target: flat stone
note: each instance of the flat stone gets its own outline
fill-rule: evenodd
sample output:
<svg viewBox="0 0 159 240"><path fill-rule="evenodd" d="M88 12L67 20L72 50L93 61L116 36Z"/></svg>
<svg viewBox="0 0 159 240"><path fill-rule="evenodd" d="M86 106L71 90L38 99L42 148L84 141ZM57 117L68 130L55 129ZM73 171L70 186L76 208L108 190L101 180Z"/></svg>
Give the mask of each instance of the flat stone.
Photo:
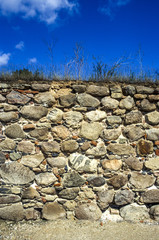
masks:
<svg viewBox="0 0 159 240"><path fill-rule="evenodd" d="M29 132L30 136L39 140L44 140L48 139L48 128L44 127L42 128L37 128Z"/></svg>
<svg viewBox="0 0 159 240"><path fill-rule="evenodd" d="M114 190L112 189L113 190L109 190L99 191L97 194L97 201L99 208L103 211L108 208L109 204L113 202L114 196Z"/></svg>
<svg viewBox="0 0 159 240"><path fill-rule="evenodd" d="M29 155L23 156L21 160L21 164L22 164L31 168L35 168L39 166L40 164L44 159L44 158L43 154L36 154L34 155Z"/></svg>
<svg viewBox="0 0 159 240"><path fill-rule="evenodd" d="M65 173L62 181L63 185L63 187L68 188L76 187L80 187L85 183L85 179L79 175L80 174L74 171L71 172L67 173Z"/></svg>
<svg viewBox="0 0 159 240"><path fill-rule="evenodd" d="M111 160L106 160L108 159L104 160L101 162L103 169L107 169L111 171L118 171L122 166L122 161L120 160L115 159Z"/></svg>
<svg viewBox="0 0 159 240"><path fill-rule="evenodd" d="M117 116L108 116L106 120L106 121L108 125L112 125L121 124L122 122L122 121L121 117Z"/></svg>
<svg viewBox="0 0 159 240"><path fill-rule="evenodd" d="M128 113L125 115L125 124L129 124L142 123L142 113L139 111L132 111Z"/></svg>
<svg viewBox="0 0 159 240"><path fill-rule="evenodd" d="M78 103L79 101L80 106L85 107L98 107L100 104L100 102L97 98L93 97L90 95L86 93L82 93L78 95L77 98Z"/></svg>
<svg viewBox="0 0 159 240"><path fill-rule="evenodd" d="M12 112L3 112L1 113L0 114L0 121L4 122L8 122L17 120L19 118L18 113Z"/></svg>
<svg viewBox="0 0 159 240"><path fill-rule="evenodd" d="M128 110L131 110L135 105L134 99L130 96L125 97L127 98L121 100L119 104L120 108Z"/></svg>
<svg viewBox="0 0 159 240"><path fill-rule="evenodd" d="M110 95L109 94L109 88L104 86L89 85L87 89L87 93L88 93L94 96L98 96L102 97Z"/></svg>
<svg viewBox="0 0 159 240"><path fill-rule="evenodd" d="M137 153L142 156L144 156L148 154L151 154L153 151L153 142L149 141L147 141L142 139L138 141L137 146Z"/></svg>
<svg viewBox="0 0 159 240"><path fill-rule="evenodd" d="M52 122L57 123L55 122L60 122L62 120L63 112L63 111L57 108L53 108L49 113L48 112L47 119L51 121Z"/></svg>
<svg viewBox="0 0 159 240"><path fill-rule="evenodd" d="M18 138L22 139L25 138L25 135L21 127L17 124L13 124L11 125L7 127L6 126L5 133L7 137L15 139Z"/></svg>
<svg viewBox="0 0 159 240"><path fill-rule="evenodd" d="M58 152L56 153L60 152L60 147L59 143L58 143L55 141L50 141L46 142L43 142L41 145L41 149L44 153L48 154L46 153Z"/></svg>
<svg viewBox="0 0 159 240"><path fill-rule="evenodd" d="M159 221L159 205L155 205L151 207L149 212L151 216L154 220Z"/></svg>
<svg viewBox="0 0 159 240"><path fill-rule="evenodd" d="M100 136L105 140L117 140L121 134L121 130L119 129L104 129L101 134Z"/></svg>
<svg viewBox="0 0 159 240"><path fill-rule="evenodd" d="M78 143L74 140L67 140L69 141L64 141L61 145L61 150L65 152L70 152L71 153L77 150L79 147Z"/></svg>
<svg viewBox="0 0 159 240"><path fill-rule="evenodd" d="M63 118L68 126L74 128L78 128L80 126L80 122L83 120L83 116L80 112L74 111L69 111L65 113L64 112Z"/></svg>
<svg viewBox="0 0 159 240"><path fill-rule="evenodd" d="M135 151L130 145L124 144L114 144L112 143L108 145L107 150L113 153L113 154L120 155L131 155L135 153Z"/></svg>
<svg viewBox="0 0 159 240"><path fill-rule="evenodd" d="M154 111L156 109L156 105L152 103L150 103L148 99L144 99L143 101L142 99L141 106L140 107L142 111L147 111L145 112Z"/></svg>
<svg viewBox="0 0 159 240"><path fill-rule="evenodd" d="M86 85L73 85L72 87L75 92L80 93L84 93L86 89Z"/></svg>
<svg viewBox="0 0 159 240"><path fill-rule="evenodd" d="M108 110L111 109L109 110L113 109L111 110L118 108L119 104L119 101L116 100L110 97L106 97L102 98L101 102L103 106L104 106L106 110Z"/></svg>
<svg viewBox="0 0 159 240"><path fill-rule="evenodd" d="M40 104L45 107L52 107L54 103L55 105L56 101L53 95L49 92L43 92L45 93L40 93L36 95L35 94L34 100L35 102Z"/></svg>
<svg viewBox="0 0 159 240"><path fill-rule="evenodd" d="M153 141L157 141L159 138L159 129L153 128L151 129L146 130L147 139Z"/></svg>
<svg viewBox="0 0 159 240"><path fill-rule="evenodd" d="M0 103L5 102L6 98L4 96L3 97L1 93L0 96Z"/></svg>
<svg viewBox="0 0 159 240"><path fill-rule="evenodd" d="M33 90L42 91L48 91L50 87L50 84L45 84L37 83L33 83L32 85L31 83L31 87Z"/></svg>
<svg viewBox="0 0 159 240"><path fill-rule="evenodd" d="M35 148L34 144L29 141L24 141L24 140L20 142L19 142L17 146L17 151L19 151L25 153L30 153L30 154L35 152Z"/></svg>
<svg viewBox="0 0 159 240"><path fill-rule="evenodd" d="M107 183L111 185L116 189L118 189L124 186L128 181L128 176L127 176L123 174L118 173L120 174L116 175L115 175L109 179L108 179Z"/></svg>
<svg viewBox="0 0 159 240"><path fill-rule="evenodd" d="M159 101L159 95L149 95L148 98L150 101Z"/></svg>
<svg viewBox="0 0 159 240"><path fill-rule="evenodd" d="M58 125L60 126L56 126L51 129L51 130L53 137L57 137L63 140L69 137L71 134L69 130L69 129L62 125Z"/></svg>
<svg viewBox="0 0 159 240"><path fill-rule="evenodd" d="M124 95L129 96L127 95L133 96L136 92L136 91L135 87L131 85L128 85L123 87L123 91Z"/></svg>
<svg viewBox="0 0 159 240"><path fill-rule="evenodd" d="M143 221L147 219L149 219L149 215L148 210L146 207L147 206L142 206L135 203L132 203L132 204L125 206L120 209L120 215L125 219L123 220L135 222Z"/></svg>
<svg viewBox="0 0 159 240"><path fill-rule="evenodd" d="M8 151L13 150L14 150L16 146L16 142L15 144L14 140L8 139L3 140L5 141L0 142L0 150L5 150L3 151L8 150L6 151L10 150Z"/></svg>
<svg viewBox="0 0 159 240"><path fill-rule="evenodd" d="M111 97L115 99L120 99L124 96L123 95L122 93L117 93L113 92L112 94L111 92Z"/></svg>
<svg viewBox="0 0 159 240"><path fill-rule="evenodd" d="M86 155L92 155L96 157L104 156L107 152L106 150L106 146L105 146L104 142L101 142L97 143L97 146L89 149L86 151Z"/></svg>
<svg viewBox="0 0 159 240"><path fill-rule="evenodd" d="M156 125L159 124L159 112L155 111L150 113L149 113L145 115L145 118L146 122L152 125Z"/></svg>
<svg viewBox="0 0 159 240"><path fill-rule="evenodd" d="M25 106L21 109L21 113L23 117L29 119L34 120L38 120L43 117L47 115L48 111L48 109L42 106L37 106L27 105L29 106Z"/></svg>
<svg viewBox="0 0 159 240"><path fill-rule="evenodd" d="M76 102L76 95L71 93L67 94L69 95L64 95L60 97L60 104L65 107L69 107L73 106Z"/></svg>
<svg viewBox="0 0 159 240"><path fill-rule="evenodd" d="M131 125L129 126L124 128L123 131L124 136L125 136L131 141L136 141L140 139L145 136L145 130L142 130L142 127L138 126Z"/></svg>
<svg viewBox="0 0 159 240"><path fill-rule="evenodd" d="M5 112L14 111L18 111L18 107L14 105L5 104L4 106L4 110Z"/></svg>
<svg viewBox="0 0 159 240"><path fill-rule="evenodd" d="M9 158L13 161L16 161L20 159L21 159L22 155L21 153L15 152L11 152L9 156L11 157Z"/></svg>
<svg viewBox="0 0 159 240"><path fill-rule="evenodd" d="M56 195L56 191L54 187L43 187L42 189L41 187L41 192L45 194L52 195Z"/></svg>
<svg viewBox="0 0 159 240"><path fill-rule="evenodd" d="M145 189L153 185L155 181L155 178L153 176L149 175L144 175L141 173L136 172L132 172L131 175L129 182L137 189Z"/></svg>
<svg viewBox="0 0 159 240"><path fill-rule="evenodd" d="M64 209L61 205L56 202L48 202L50 203L46 203L43 208L42 211L42 218L43 218L47 220L53 220L62 219L66 218L66 213Z"/></svg>
<svg viewBox="0 0 159 240"><path fill-rule="evenodd" d="M51 167L64 168L65 167L67 163L67 159L64 157L55 157L53 158L47 158L47 161Z"/></svg>
<svg viewBox="0 0 159 240"><path fill-rule="evenodd" d="M34 180L35 176L34 172L29 169L29 168L24 166L20 163L16 162L10 162L12 163L3 164L0 169L0 174L3 180L9 183L16 184L26 184L32 182Z"/></svg>
<svg viewBox="0 0 159 240"><path fill-rule="evenodd" d="M82 220L91 220L96 221L100 219L102 214L102 213L98 206L94 203L91 203L87 204L82 204L77 207L75 211L75 215L77 219Z"/></svg>
<svg viewBox="0 0 159 240"><path fill-rule="evenodd" d="M52 185L55 181L56 183L57 179L53 173L47 172L45 173L41 173L35 176L35 179L38 185L47 186Z"/></svg>
<svg viewBox="0 0 159 240"><path fill-rule="evenodd" d="M147 94L135 94L134 97L136 99L143 99L147 98Z"/></svg>
<svg viewBox="0 0 159 240"><path fill-rule="evenodd" d="M32 187L29 187L25 189L24 190L22 193L22 199L35 199L40 198L40 194Z"/></svg>
<svg viewBox="0 0 159 240"><path fill-rule="evenodd" d="M125 159L125 163L129 166L130 169L138 171L142 170L143 166L143 162L141 162L138 158L132 157L127 158Z"/></svg>
<svg viewBox="0 0 159 240"><path fill-rule="evenodd" d="M24 219L24 210L22 204L23 203L16 203L14 204L13 204L0 208L0 218L5 220L14 221L20 221Z"/></svg>
<svg viewBox="0 0 159 240"><path fill-rule="evenodd" d="M75 199L78 195L79 191L79 188L78 187L74 187L72 188L68 188L64 189L58 193L59 197L64 199L71 200Z"/></svg>
<svg viewBox="0 0 159 240"><path fill-rule="evenodd" d="M100 135L102 130L103 130L103 128L101 124L97 122L90 123L84 122L82 122L80 133L80 136L90 140L94 140L98 139Z"/></svg>
<svg viewBox="0 0 159 240"><path fill-rule="evenodd" d="M86 113L85 115L86 119L93 122L100 121L106 118L107 115L105 111L97 110L93 111L91 111Z"/></svg>
<svg viewBox="0 0 159 240"><path fill-rule="evenodd" d="M159 189L153 189L149 190L141 194L141 201L145 203L149 203L147 204L152 203L159 203Z"/></svg>
<svg viewBox="0 0 159 240"><path fill-rule="evenodd" d="M145 167L152 170L158 170L159 168L159 157L155 157L157 158L151 158L147 161L144 163Z"/></svg>
<svg viewBox="0 0 159 240"><path fill-rule="evenodd" d="M22 201L21 200L20 196L11 194L7 195L4 195L0 196L0 204L7 204L14 203Z"/></svg>
<svg viewBox="0 0 159 240"><path fill-rule="evenodd" d="M8 103L13 104L17 104L24 105L28 103L31 99L32 98L27 97L27 96L20 93L16 91L13 90L6 96Z"/></svg>
<svg viewBox="0 0 159 240"><path fill-rule="evenodd" d="M89 158L83 155L76 153L74 153L70 155L69 159L69 163L72 169L76 170L77 172L81 173L85 172L86 173L93 173L97 171L97 160L93 159L89 159Z"/></svg>
<svg viewBox="0 0 159 240"><path fill-rule="evenodd" d="M154 88L142 86L136 86L137 93L146 94L152 94L154 92Z"/></svg>
<svg viewBox="0 0 159 240"><path fill-rule="evenodd" d="M114 85L113 83L111 86L110 84L110 89L111 93L122 93L122 89L120 85L115 85L117 84Z"/></svg>
<svg viewBox="0 0 159 240"><path fill-rule="evenodd" d="M105 184L105 180L104 177L96 176L92 176L88 178L87 179L88 184L95 187L99 187Z"/></svg>
<svg viewBox="0 0 159 240"><path fill-rule="evenodd" d="M116 192L114 200L116 205L120 206L129 204L133 202L135 194L130 190L124 189L125 190L120 190Z"/></svg>

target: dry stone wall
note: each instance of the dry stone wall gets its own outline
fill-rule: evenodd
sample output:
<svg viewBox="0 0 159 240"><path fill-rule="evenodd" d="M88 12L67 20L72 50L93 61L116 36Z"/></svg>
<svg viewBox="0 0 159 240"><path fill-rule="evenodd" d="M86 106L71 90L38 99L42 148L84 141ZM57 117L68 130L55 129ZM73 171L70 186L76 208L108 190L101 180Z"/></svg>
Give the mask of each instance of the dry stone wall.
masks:
<svg viewBox="0 0 159 240"><path fill-rule="evenodd" d="M123 220L147 222L159 221L159 88L155 86L98 83L84 82L19 82L0 83L0 219L18 221L23 219L30 220L41 218L49 220L55 220L59 218L98 220L113 220L118 221Z"/></svg>

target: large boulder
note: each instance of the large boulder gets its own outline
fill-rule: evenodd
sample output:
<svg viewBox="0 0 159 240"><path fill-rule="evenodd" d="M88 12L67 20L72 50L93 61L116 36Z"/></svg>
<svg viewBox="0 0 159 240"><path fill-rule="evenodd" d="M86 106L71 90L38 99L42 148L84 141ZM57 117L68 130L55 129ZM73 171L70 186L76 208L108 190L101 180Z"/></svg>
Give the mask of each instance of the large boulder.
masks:
<svg viewBox="0 0 159 240"><path fill-rule="evenodd" d="M88 203L90 204L82 204L77 207L75 211L75 215L77 219L84 220L95 220L95 221L100 219L102 214L101 210L99 208L96 204L92 203Z"/></svg>
<svg viewBox="0 0 159 240"><path fill-rule="evenodd" d="M77 100L79 103L81 107L98 107L100 104L100 102L97 98L93 97L89 94L85 93L82 93L77 96Z"/></svg>

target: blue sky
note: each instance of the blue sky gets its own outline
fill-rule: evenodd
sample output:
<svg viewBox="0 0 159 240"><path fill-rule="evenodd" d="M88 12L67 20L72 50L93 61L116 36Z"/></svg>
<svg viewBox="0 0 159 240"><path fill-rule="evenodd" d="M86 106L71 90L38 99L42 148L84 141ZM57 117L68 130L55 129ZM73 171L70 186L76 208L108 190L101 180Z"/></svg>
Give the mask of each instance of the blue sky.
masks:
<svg viewBox="0 0 159 240"><path fill-rule="evenodd" d="M66 59L71 59L76 42L80 42L84 49L84 55L88 62L92 63L92 55L107 63L112 63L124 55L129 56L130 59L135 56L138 60L138 55L139 45L141 48L141 54L143 57L143 65L148 68L149 67L159 68L159 33L158 29L159 21L159 0L66 0L0 0L0 30L1 34L0 41L0 68L9 67L13 65L17 66L30 64L45 65L49 64L50 60L47 47L52 41L56 41L54 52L54 62L57 64L65 63ZM135 64L139 64L137 60Z"/></svg>

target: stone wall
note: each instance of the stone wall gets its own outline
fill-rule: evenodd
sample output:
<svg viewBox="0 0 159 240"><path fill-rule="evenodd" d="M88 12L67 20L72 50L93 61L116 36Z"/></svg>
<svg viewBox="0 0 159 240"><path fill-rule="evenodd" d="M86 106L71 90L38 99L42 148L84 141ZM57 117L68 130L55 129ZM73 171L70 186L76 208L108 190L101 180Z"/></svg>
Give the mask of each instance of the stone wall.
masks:
<svg viewBox="0 0 159 240"><path fill-rule="evenodd" d="M155 86L98 83L84 82L59 82L31 83L19 81L20 82L0 83L0 194L0 218L18 221L24 219L28 220L41 218L51 220L59 218L101 220L107 219L112 220L128 220L146 222L159 221L159 88Z"/></svg>

